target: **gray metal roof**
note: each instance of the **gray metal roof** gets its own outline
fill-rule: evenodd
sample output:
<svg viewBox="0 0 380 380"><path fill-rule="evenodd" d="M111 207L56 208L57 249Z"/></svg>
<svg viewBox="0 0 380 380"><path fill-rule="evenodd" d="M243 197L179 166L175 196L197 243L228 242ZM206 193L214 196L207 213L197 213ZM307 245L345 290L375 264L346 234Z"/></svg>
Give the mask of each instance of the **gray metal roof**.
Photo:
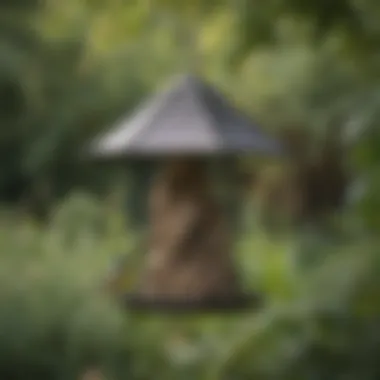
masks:
<svg viewBox="0 0 380 380"><path fill-rule="evenodd" d="M277 154L282 150L278 142L266 135L244 115L232 106L211 86L195 76L189 75L182 75L167 87L144 104L129 118L121 120L115 127L92 143L91 148L91 154L106 158L113 158L129 155L191 154L204 154L254 152Z"/></svg>

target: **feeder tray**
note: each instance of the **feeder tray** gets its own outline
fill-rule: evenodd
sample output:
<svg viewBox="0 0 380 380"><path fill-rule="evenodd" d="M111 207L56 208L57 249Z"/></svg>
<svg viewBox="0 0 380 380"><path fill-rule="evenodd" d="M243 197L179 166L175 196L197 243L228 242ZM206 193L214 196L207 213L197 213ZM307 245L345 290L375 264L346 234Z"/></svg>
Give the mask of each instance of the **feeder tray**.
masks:
<svg viewBox="0 0 380 380"><path fill-rule="evenodd" d="M145 297L138 294L127 294L121 301L125 306L137 312L158 311L179 313L216 312L236 312L249 310L253 308L257 308L262 306L262 301L261 297L252 295L242 295L234 297L222 297L218 296L184 300L183 298L175 299L155 297Z"/></svg>

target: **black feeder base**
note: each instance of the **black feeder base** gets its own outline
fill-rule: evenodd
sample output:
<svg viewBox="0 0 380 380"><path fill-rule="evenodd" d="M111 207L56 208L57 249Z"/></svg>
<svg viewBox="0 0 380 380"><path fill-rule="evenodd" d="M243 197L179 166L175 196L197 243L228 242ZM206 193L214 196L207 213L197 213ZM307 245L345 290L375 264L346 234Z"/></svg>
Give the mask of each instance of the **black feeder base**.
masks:
<svg viewBox="0 0 380 380"><path fill-rule="evenodd" d="M131 311L144 312L179 313L224 313L228 312L231 313L247 311L261 307L263 302L260 296L243 294L241 296L229 297L220 297L220 296L195 299L174 299L142 296L139 294L132 294L123 295L122 304Z"/></svg>

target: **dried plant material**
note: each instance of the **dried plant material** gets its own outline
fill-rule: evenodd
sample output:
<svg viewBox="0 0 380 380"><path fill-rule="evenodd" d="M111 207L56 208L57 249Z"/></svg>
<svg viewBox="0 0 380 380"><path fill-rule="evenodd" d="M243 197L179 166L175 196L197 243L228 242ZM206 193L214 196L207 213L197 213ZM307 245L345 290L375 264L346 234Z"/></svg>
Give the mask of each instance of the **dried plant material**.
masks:
<svg viewBox="0 0 380 380"><path fill-rule="evenodd" d="M216 297L223 298L239 297L241 292L237 275L231 256L231 240L227 224L218 205L212 198L204 165L201 161L193 160L181 160L167 165L153 188L150 201L151 223L150 249L147 258L138 293L142 297L188 302Z"/></svg>

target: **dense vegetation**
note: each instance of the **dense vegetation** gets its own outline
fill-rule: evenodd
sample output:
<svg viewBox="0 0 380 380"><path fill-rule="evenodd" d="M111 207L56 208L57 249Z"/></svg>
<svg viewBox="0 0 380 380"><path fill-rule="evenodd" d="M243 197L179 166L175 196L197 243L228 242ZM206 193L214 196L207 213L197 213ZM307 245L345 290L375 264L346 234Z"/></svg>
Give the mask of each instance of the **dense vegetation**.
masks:
<svg viewBox="0 0 380 380"><path fill-rule="evenodd" d="M379 379L380 316L379 249L380 155L378 50L380 6L376 1L268 0L264 2L213 0L204 1L184 0L74 1L0 0L0 154L1 246L0 377L6 379L75 379L92 366L103 371L107 379ZM354 175L342 215L337 216L338 231L328 235L306 231L268 238L254 222L253 211L246 215L249 225L238 243L237 254L247 286L265 293L268 301L263 309L236 316L165 317L134 315L121 310L100 288L110 260L133 247L137 234L126 226L122 211L123 169L91 166L77 155L84 142L135 106L160 83L176 72L185 70L195 63L199 70L267 128L275 130L290 124L301 125L317 138L339 123L348 150L347 165ZM30 215L31 207L44 217L49 216L49 223L41 226ZM125 284L132 281L136 272L126 269Z"/></svg>

